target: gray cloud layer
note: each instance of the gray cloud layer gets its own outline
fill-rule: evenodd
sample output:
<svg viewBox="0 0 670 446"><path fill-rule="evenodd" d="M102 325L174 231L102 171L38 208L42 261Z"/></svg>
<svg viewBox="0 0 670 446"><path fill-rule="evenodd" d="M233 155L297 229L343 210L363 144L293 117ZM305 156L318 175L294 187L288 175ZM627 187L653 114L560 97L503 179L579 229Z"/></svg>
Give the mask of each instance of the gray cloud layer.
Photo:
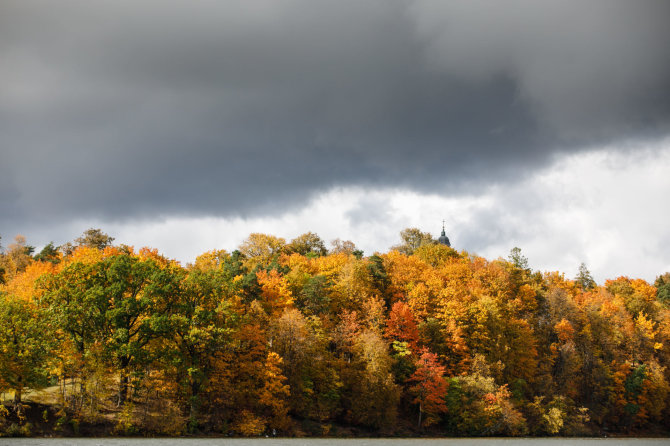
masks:
<svg viewBox="0 0 670 446"><path fill-rule="evenodd" d="M0 3L0 196L0 225L13 228L35 220L86 218L122 219L155 215L196 214L221 215L267 213L300 203L311 194L338 185L401 186L423 191L438 187L458 191L515 177L550 160L556 154L620 140L658 137L670 132L670 3L666 1L457 1L351 1L323 2L308 0L216 2L204 0L176 2L145 0L88 1L8 0Z"/></svg>

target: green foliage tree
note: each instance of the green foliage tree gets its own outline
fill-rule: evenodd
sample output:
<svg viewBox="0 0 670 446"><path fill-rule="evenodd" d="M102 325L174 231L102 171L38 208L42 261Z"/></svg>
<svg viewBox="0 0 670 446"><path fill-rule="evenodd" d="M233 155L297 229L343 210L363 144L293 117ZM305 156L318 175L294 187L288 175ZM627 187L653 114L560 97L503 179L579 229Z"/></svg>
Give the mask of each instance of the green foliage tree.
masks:
<svg viewBox="0 0 670 446"><path fill-rule="evenodd" d="M416 249L422 246L430 244L435 244L437 243L430 233L424 232L417 228L406 228L401 231L400 235L402 242L398 245L396 245L391 248L407 255L412 255Z"/></svg>
<svg viewBox="0 0 670 446"><path fill-rule="evenodd" d="M169 318L174 306L173 300L179 289L179 277L171 267L161 268L153 259L141 260L133 256L123 254L110 257L102 261L101 269L104 273L103 294L108 298L108 305L104 314L105 345L120 373L119 388L119 401L121 405L129 398L129 381L132 370L136 370L150 359L148 345L152 339L167 334L170 327Z"/></svg>
<svg viewBox="0 0 670 446"><path fill-rule="evenodd" d="M79 237L74 240L74 242L68 242L62 245L58 248L63 254L65 257L71 255L77 247L83 246L99 250L103 250L113 244L114 238L105 233L101 229L95 228L89 228Z"/></svg>
<svg viewBox="0 0 670 446"><path fill-rule="evenodd" d="M659 276L655 281L655 285L657 289L657 298L666 308L670 306L670 273L665 273Z"/></svg>
<svg viewBox="0 0 670 446"><path fill-rule="evenodd" d="M46 289L45 300L50 303L62 328L71 338L78 352L83 356L90 352L92 344L98 343L104 347L102 354L116 366L120 374L119 399L121 404L128 399L130 372L149 359L148 343L153 339L167 332L169 316L173 308L172 300L178 292L180 276L176 270L170 266L162 267L153 259L142 260L130 254L117 254L91 264L76 262L70 264L52 278L47 278L44 285Z"/></svg>
<svg viewBox="0 0 670 446"><path fill-rule="evenodd" d="M288 253L296 253L305 256L321 256L326 255L327 251L323 240L316 234L311 232L307 232L291 240L291 242L285 248Z"/></svg>
<svg viewBox="0 0 670 446"><path fill-rule="evenodd" d="M78 353L83 356L89 351L92 343L102 338L102 331L106 325L105 313L109 303L108 299L104 292L104 277L100 264L87 264L80 262L75 262L67 265L63 270L52 276L45 277L39 285L45 289L44 300L53 312L58 325L71 339Z"/></svg>
<svg viewBox="0 0 670 446"><path fill-rule="evenodd" d="M586 265L582 262L579 267L578 273L575 280L582 290L587 291L591 290L596 287L596 283Z"/></svg>
<svg viewBox="0 0 670 446"><path fill-rule="evenodd" d="M101 229L95 228L89 228L79 237L75 239L76 246L84 246L102 250L109 246L113 246L112 245L114 238L105 233Z"/></svg>
<svg viewBox="0 0 670 446"><path fill-rule="evenodd" d="M522 255L520 247L515 247L510 250L509 260L514 266L516 268L523 270L530 270L529 266L528 259Z"/></svg>
<svg viewBox="0 0 670 446"><path fill-rule="evenodd" d="M301 291L298 298L298 303L305 313L315 315L327 313L331 301L329 295L332 285L332 281L323 275L318 274L308 278Z"/></svg>
<svg viewBox="0 0 670 446"><path fill-rule="evenodd" d="M60 263L61 259L60 253L57 247L55 247L53 242L49 242L38 254L34 256L34 260L45 262L49 262L55 264Z"/></svg>
<svg viewBox="0 0 670 446"><path fill-rule="evenodd" d="M207 383L214 368L214 359L218 353L223 351L231 341L232 334L239 318L230 301L226 299L221 299L223 282L219 269L201 270L193 268L185 279L180 278L183 274L178 270L174 271L175 276L171 281L171 287L176 288L176 282L182 282L179 290L174 289L169 297L171 304L168 326L170 334L167 338L168 350L164 353L172 357L183 380L188 394L190 428L194 430L198 423L198 413L201 403L201 392Z"/></svg>
<svg viewBox="0 0 670 446"><path fill-rule="evenodd" d="M369 271L373 286L381 297L385 295L390 284L388 274L384 266L383 259L377 254L367 257L367 267Z"/></svg>
<svg viewBox="0 0 670 446"><path fill-rule="evenodd" d="M38 307L24 300L0 293L0 382L4 382L8 387L14 390L14 399L16 403L21 403L25 389L38 389L46 386L47 382L49 366L49 360L52 356L52 349L55 347L49 312Z"/></svg>

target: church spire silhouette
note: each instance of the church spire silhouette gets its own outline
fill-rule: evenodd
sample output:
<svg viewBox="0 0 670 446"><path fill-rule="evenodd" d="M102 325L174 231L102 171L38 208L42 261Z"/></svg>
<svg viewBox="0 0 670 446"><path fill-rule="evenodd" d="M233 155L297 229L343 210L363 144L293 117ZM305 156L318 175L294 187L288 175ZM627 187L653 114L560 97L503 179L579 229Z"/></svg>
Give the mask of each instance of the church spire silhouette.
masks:
<svg viewBox="0 0 670 446"><path fill-rule="evenodd" d="M451 247L449 239L446 235L445 230L445 220L443 220L442 231L440 236L438 239L438 243L439 243L446 246Z"/></svg>

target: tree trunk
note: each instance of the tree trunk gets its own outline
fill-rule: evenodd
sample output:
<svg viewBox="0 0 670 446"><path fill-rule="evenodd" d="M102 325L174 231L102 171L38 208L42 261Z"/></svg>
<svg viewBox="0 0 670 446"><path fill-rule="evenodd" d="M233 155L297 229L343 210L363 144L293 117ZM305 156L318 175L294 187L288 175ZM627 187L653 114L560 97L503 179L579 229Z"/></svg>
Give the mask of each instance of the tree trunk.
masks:
<svg viewBox="0 0 670 446"><path fill-rule="evenodd" d="M122 358L120 365L121 365L121 369L119 387L119 393L118 398L119 402L119 406L123 405L128 400L129 384L129 379L127 367L128 367L130 361L129 358Z"/></svg>
<svg viewBox="0 0 670 446"><path fill-rule="evenodd" d="M122 371L120 376L119 393L118 398L119 402L119 406L124 405L127 400L129 385L129 378L126 372Z"/></svg>
<svg viewBox="0 0 670 446"><path fill-rule="evenodd" d="M194 428L196 427L200 401L199 397L199 393L201 386L200 381L194 380L191 384L191 389L190 408L189 419L190 429Z"/></svg>
<svg viewBox="0 0 670 446"><path fill-rule="evenodd" d="M66 405L67 390L66 388L67 384L64 372L58 379L59 379L60 395L63 406L64 408Z"/></svg>

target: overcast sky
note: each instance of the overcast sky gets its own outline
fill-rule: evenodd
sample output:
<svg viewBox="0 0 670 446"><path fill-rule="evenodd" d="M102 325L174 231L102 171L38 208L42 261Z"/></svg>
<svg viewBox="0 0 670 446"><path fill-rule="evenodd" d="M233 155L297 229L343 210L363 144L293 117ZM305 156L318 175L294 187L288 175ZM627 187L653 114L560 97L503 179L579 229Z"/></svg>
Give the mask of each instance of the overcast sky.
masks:
<svg viewBox="0 0 670 446"><path fill-rule="evenodd" d="M438 235L443 218L454 247L496 259L518 245L536 270L562 270L571 278L583 260L599 281L624 274L652 280L670 267L670 213L667 209L670 181L670 1L500 1L288 0L246 1L84 0L5 0L0 3L0 235L5 246L16 233L23 233L33 245L72 240L89 227L100 227L122 243L151 246L186 263L210 248L234 249L250 232L265 232L289 238L310 230L327 239L351 239L369 254L397 243L399 230L413 225Z"/></svg>

